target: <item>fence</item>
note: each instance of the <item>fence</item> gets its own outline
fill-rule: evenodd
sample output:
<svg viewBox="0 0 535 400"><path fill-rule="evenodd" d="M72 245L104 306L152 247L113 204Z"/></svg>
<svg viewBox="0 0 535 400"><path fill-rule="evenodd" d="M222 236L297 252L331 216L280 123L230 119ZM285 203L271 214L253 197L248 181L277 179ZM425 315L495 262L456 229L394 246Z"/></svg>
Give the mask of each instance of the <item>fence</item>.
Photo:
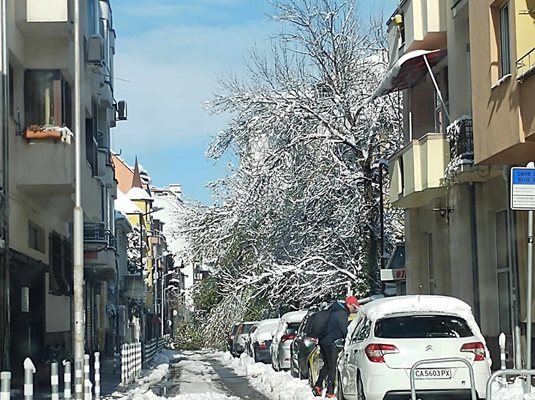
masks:
<svg viewBox="0 0 535 400"><path fill-rule="evenodd" d="M123 344L121 348L121 384L124 385L128 384L134 381L139 376L141 372L142 360L142 350L141 343L137 343Z"/></svg>
<svg viewBox="0 0 535 400"><path fill-rule="evenodd" d="M81 376L83 370L85 377L85 400L91 400L94 391L94 400L100 400L100 356L99 352L94 352L94 373L95 379L94 386L90 379L90 370L91 366L89 361L90 357L88 354L85 355L83 365L75 370L75 376ZM32 400L34 395L34 374L38 371L30 358L26 358L24 362L24 379L23 392L24 400ZM60 396L60 379L59 364L53 361L50 366L50 398L53 400L59 400ZM11 372L5 371L0 372L0 400L10 400L12 391L11 382L12 375ZM63 385L64 387L63 398L68 400L72 398L71 362L66 359L63 363ZM75 381L75 394L78 399L81 394L81 385L77 386Z"/></svg>
<svg viewBox="0 0 535 400"><path fill-rule="evenodd" d="M156 353L162 349L169 339L169 334L161 338L154 338L148 341L143 347L143 364L150 362L154 357Z"/></svg>

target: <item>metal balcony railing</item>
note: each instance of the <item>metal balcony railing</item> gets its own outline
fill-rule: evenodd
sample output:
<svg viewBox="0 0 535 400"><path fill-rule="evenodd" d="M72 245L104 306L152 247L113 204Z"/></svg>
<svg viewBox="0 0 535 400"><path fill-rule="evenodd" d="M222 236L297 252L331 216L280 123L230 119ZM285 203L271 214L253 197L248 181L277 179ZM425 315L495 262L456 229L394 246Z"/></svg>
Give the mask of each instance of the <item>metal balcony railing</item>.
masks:
<svg viewBox="0 0 535 400"><path fill-rule="evenodd" d="M535 74L535 47L523 56L516 62L517 68L517 81L523 81L529 77Z"/></svg>
<svg viewBox="0 0 535 400"><path fill-rule="evenodd" d="M456 120L447 127L447 139L450 145L450 160L458 159L463 164L472 164L474 159L473 134L473 128L472 119L468 117L463 117Z"/></svg>
<svg viewBox="0 0 535 400"><path fill-rule="evenodd" d="M116 245L117 243L116 238L110 230L107 230L104 223L84 223L84 243L89 243L93 244L100 245L104 248L112 249L116 249Z"/></svg>

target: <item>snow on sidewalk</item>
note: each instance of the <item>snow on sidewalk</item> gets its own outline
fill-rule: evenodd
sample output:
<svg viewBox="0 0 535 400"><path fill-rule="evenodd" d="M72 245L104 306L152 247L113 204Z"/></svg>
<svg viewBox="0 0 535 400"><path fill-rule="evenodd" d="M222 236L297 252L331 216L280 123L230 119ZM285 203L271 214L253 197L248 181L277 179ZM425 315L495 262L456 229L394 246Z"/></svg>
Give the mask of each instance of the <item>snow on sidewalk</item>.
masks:
<svg viewBox="0 0 535 400"><path fill-rule="evenodd" d="M164 349L156 355L154 359L150 364L147 370L142 371L146 374L124 389L104 398L108 400L130 399L135 400L156 400L160 399L175 400L240 400L237 398L226 395L214 380L217 375L211 366L209 362L202 361L202 355L192 352L180 352ZM162 397L155 394L150 388L160 383L168 376L170 363L175 363L181 368L180 387L181 394L173 397Z"/></svg>
<svg viewBox="0 0 535 400"><path fill-rule="evenodd" d="M292 377L289 371L284 371L277 372L272 369L271 364L255 363L253 359L245 354L243 354L238 358L234 358L227 352L218 352L213 354L222 364L233 369L239 375L246 375L253 388L274 400L310 400L315 399L306 381Z"/></svg>

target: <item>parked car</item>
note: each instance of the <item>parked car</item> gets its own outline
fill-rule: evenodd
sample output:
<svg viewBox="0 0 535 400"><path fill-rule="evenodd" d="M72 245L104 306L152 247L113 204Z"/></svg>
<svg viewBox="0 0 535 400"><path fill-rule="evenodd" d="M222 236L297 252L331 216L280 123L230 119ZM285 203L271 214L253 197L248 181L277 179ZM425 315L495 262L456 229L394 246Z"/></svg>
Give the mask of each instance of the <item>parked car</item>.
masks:
<svg viewBox="0 0 535 400"><path fill-rule="evenodd" d="M248 321L246 322L241 322L238 326L235 337L234 337L233 341L231 354L235 357L239 356L244 352L245 348L246 339L251 329L258 322L252 321Z"/></svg>
<svg viewBox="0 0 535 400"><path fill-rule="evenodd" d="M278 326L280 319L276 318L277 319L269 319L260 321L257 325L253 327L249 335L247 346L248 354L253 358L255 362L260 362L269 363L271 359L270 349L272 342L272 334L274 333Z"/></svg>
<svg viewBox="0 0 535 400"><path fill-rule="evenodd" d="M240 322L236 322L238 323L234 323L230 329L227 336L227 347L228 351L232 353L233 351L233 345L234 339L236 335Z"/></svg>
<svg viewBox="0 0 535 400"><path fill-rule="evenodd" d="M319 307L314 309L309 310L305 317L303 319L297 331L296 336L290 346L290 360L291 358L290 368L292 376L307 379L308 377L308 358L310 354L318 344L318 338L314 337L311 332L314 325L315 317L320 309Z"/></svg>
<svg viewBox="0 0 535 400"><path fill-rule="evenodd" d="M280 320L271 345L271 361L273 369L277 371L283 369L290 369L290 346L296 335L296 333L302 320L308 312L305 310L303 311L295 311L289 312L283 315Z"/></svg>
<svg viewBox="0 0 535 400"><path fill-rule="evenodd" d="M490 374L490 356L483 337L468 305L460 300L452 297L428 295L394 297L377 300L360 308L357 318L351 324L347 337L336 344L343 348L338 358L337 391L338 400L353 399L382 400L394 398L410 398L411 388L409 377L411 368L417 361L438 359L435 363L419 366L415 372L415 384L418 398L423 399L431 397L470 398L471 383L468 369L463 362L446 362L439 360L445 358L461 358L468 361L473 369L475 381L474 385L479 398L485 398L485 386Z"/></svg>

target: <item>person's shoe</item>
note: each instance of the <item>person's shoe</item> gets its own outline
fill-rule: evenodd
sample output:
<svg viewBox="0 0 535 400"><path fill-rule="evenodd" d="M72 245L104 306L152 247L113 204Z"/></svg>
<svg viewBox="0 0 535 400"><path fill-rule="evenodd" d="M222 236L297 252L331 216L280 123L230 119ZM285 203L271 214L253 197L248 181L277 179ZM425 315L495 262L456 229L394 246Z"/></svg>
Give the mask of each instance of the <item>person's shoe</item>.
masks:
<svg viewBox="0 0 535 400"><path fill-rule="evenodd" d="M316 396L322 396L322 390L323 390L322 388L318 386L314 386L312 390L313 394Z"/></svg>
<svg viewBox="0 0 535 400"><path fill-rule="evenodd" d="M325 397L331 399L336 399L336 395L333 393L327 393Z"/></svg>

